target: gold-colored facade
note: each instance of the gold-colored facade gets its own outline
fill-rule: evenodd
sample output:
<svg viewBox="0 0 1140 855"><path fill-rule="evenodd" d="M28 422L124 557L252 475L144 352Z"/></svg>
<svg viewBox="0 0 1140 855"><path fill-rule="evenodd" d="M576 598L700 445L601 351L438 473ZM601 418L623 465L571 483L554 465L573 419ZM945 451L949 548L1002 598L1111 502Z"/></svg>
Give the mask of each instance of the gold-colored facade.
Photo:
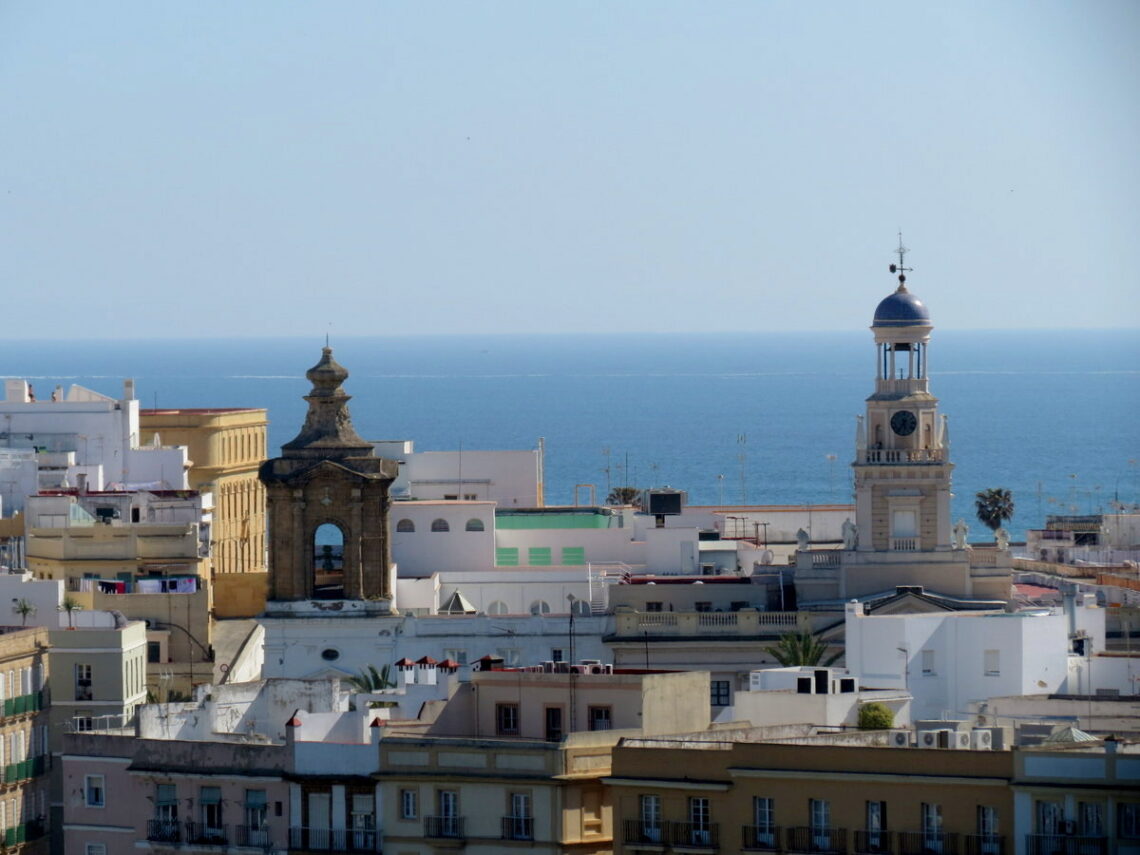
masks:
<svg viewBox="0 0 1140 855"><path fill-rule="evenodd" d="M187 445L192 466L188 474L191 488L213 496L213 519L211 532L213 568L216 575L266 572L266 496L264 487L258 479L258 469L267 452L267 411L263 409L152 409L140 411L140 440L143 445L153 442L156 434L164 445Z"/></svg>
<svg viewBox="0 0 1140 855"><path fill-rule="evenodd" d="M49 805L49 788L48 773L50 762L47 678L48 658L48 630L41 628L0 627L0 851L11 853L47 853L47 820Z"/></svg>

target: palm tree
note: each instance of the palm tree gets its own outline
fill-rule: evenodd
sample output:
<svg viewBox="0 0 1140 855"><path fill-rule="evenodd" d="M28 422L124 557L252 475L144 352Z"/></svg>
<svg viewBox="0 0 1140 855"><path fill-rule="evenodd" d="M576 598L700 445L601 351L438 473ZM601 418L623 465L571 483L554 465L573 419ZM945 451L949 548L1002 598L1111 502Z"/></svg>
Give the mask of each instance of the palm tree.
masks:
<svg viewBox="0 0 1140 855"><path fill-rule="evenodd" d="M73 621L73 615L75 611L82 609L82 604L77 600L70 596L66 596L60 606L61 609L67 612L68 618L69 628L74 628Z"/></svg>
<svg viewBox="0 0 1140 855"><path fill-rule="evenodd" d="M12 606L13 612L20 615L22 619L22 626L26 626L28 618L35 615L37 611L36 606L26 599L20 599Z"/></svg>
<svg viewBox="0 0 1140 855"><path fill-rule="evenodd" d="M1011 492L1007 489L1001 488L993 488L977 492L975 501L977 519L994 532L1002 526L1003 522L1010 520L1014 514L1015 507Z"/></svg>
<svg viewBox="0 0 1140 855"><path fill-rule="evenodd" d="M377 692L389 688L396 688L396 683L390 680L390 665L385 665L378 671L374 665L368 665L366 669L362 669L360 673L351 677L345 678L345 681L355 688L358 692L367 693Z"/></svg>
<svg viewBox="0 0 1140 855"><path fill-rule="evenodd" d="M775 646L765 649L771 655L783 666L808 666L821 665L825 667L830 666L842 656L843 651L838 652L821 662L827 650L827 643L822 641L810 631L806 630L801 632L792 632L783 634Z"/></svg>

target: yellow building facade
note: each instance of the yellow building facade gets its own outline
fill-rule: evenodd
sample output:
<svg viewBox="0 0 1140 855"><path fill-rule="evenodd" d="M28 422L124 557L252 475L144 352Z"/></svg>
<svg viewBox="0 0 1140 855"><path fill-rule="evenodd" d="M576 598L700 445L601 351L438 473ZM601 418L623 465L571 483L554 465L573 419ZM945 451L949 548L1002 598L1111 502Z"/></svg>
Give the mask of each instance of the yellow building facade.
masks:
<svg viewBox="0 0 1140 855"><path fill-rule="evenodd" d="M48 771L50 764L47 681L48 655L48 630L41 628L2 627L0 631L0 851L11 853L46 853L48 849L46 836L49 795Z"/></svg>
<svg viewBox="0 0 1140 855"><path fill-rule="evenodd" d="M140 440L142 444L154 443L156 434L162 444L188 446L191 464L188 475L191 488L213 496L213 513L211 537L213 568L216 575L265 572L266 526L265 489L258 479L258 470L267 453L267 411L263 409L151 409L140 412Z"/></svg>

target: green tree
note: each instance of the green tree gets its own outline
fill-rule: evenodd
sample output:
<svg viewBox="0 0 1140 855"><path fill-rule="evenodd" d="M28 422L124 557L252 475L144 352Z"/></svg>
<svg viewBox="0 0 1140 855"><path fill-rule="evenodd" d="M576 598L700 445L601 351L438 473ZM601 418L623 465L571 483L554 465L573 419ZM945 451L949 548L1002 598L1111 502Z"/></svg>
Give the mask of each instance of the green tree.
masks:
<svg viewBox="0 0 1140 855"><path fill-rule="evenodd" d="M808 630L800 632L792 632L783 634L775 646L765 649L771 655L783 666L812 666L817 665L830 666L842 656L842 650L823 660L828 645Z"/></svg>
<svg viewBox="0 0 1140 855"><path fill-rule="evenodd" d="M366 669L362 669L360 673L351 677L345 678L345 682L349 683L357 692L368 693L376 692L390 688L396 688L397 684L390 679L390 665L385 665L378 671L374 665L368 665Z"/></svg>
<svg viewBox="0 0 1140 855"><path fill-rule="evenodd" d="M1010 520L1014 514L1014 503L1011 492L1007 489L1001 488L993 488L977 492L975 504L977 519L992 531L996 531L1006 521Z"/></svg>
<svg viewBox="0 0 1140 855"><path fill-rule="evenodd" d="M82 604L77 600L69 595L65 597L60 607L64 611L66 611L68 618L69 628L74 628L73 621L74 612L82 609Z"/></svg>
<svg viewBox="0 0 1140 855"><path fill-rule="evenodd" d="M617 487L613 487L606 499L606 504L614 506L629 505L639 505L642 492L640 488L629 486L621 486Z"/></svg>
<svg viewBox="0 0 1140 855"><path fill-rule="evenodd" d="M22 626L26 626L28 618L35 615L37 611L36 606L26 599L20 599L12 605L13 612L20 615L22 620Z"/></svg>
<svg viewBox="0 0 1140 855"><path fill-rule="evenodd" d="M861 707L858 714L858 729L863 730L883 730L890 729L894 722L894 715L891 709L881 702L872 702Z"/></svg>

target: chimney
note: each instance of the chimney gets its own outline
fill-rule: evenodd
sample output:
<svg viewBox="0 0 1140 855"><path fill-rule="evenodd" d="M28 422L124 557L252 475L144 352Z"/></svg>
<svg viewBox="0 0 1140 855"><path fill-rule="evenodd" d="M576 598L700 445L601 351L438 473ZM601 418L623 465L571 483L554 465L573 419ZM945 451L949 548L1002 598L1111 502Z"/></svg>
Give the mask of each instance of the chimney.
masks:
<svg viewBox="0 0 1140 855"><path fill-rule="evenodd" d="M124 400L135 400L135 381L131 378L124 379Z"/></svg>

